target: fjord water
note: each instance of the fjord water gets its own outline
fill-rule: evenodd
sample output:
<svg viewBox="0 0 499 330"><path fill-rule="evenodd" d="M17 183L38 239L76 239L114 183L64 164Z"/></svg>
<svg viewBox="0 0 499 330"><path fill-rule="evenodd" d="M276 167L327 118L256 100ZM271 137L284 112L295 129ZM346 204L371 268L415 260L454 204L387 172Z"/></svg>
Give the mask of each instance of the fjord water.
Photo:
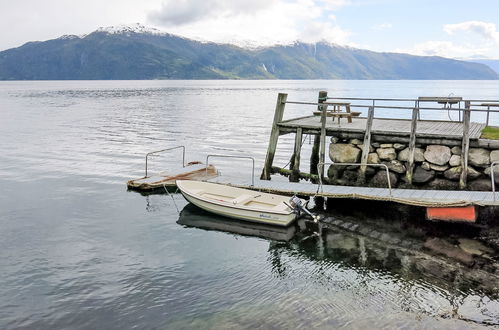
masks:
<svg viewBox="0 0 499 330"><path fill-rule="evenodd" d="M328 90L330 95L360 97L404 97L457 95L469 98L498 99L499 82L493 81L42 81L38 82L0 82L0 328L74 329L161 328L246 328L427 327L477 327L499 323L499 299L470 283L460 286L421 272L417 274L389 262L366 262L370 256L356 257L349 238L336 234L328 246L320 239L296 239L286 242L178 225L180 211L188 205L179 194L146 196L126 190L126 180L143 176L145 152L183 145L187 147L187 161L205 159L208 154L228 154L254 157L259 172L266 151L277 93L287 92L291 101L315 101L319 90ZM248 160L212 159L223 174L235 178L252 175ZM181 162L181 152L177 150L151 160L151 171L158 171ZM287 164L293 145L292 137L282 137L275 163ZM308 115L314 107L288 106L286 117ZM305 155L311 149L307 140L304 145ZM201 214L207 221L211 215Z"/></svg>

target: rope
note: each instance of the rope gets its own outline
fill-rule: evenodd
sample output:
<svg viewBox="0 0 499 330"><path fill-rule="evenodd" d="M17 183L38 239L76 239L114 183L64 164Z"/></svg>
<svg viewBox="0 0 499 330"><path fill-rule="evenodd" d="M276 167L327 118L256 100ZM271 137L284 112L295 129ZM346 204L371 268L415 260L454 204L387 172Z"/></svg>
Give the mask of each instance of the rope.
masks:
<svg viewBox="0 0 499 330"><path fill-rule="evenodd" d="M163 187L167 195L169 195L172 199L174 205L178 214L180 214L180 212L173 197L173 195L169 193L167 189L165 184L163 184ZM175 193L179 192L178 191L178 186L177 189Z"/></svg>
<svg viewBox="0 0 499 330"><path fill-rule="evenodd" d="M306 140L307 136L308 135L305 135L302 139L302 141L300 146L301 148ZM290 159L287 164L282 167L285 168L289 165L290 165L291 161L291 159ZM311 136L309 133L308 136Z"/></svg>

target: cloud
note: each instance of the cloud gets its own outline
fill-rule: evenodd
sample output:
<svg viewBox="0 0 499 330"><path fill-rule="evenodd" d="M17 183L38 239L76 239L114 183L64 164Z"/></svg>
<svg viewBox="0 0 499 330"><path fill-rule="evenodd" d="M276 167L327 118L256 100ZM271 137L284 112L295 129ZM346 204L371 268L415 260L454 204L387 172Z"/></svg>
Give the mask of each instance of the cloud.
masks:
<svg viewBox="0 0 499 330"><path fill-rule="evenodd" d="M478 21L467 21L462 23L452 24L448 24L444 25L444 31L451 35L462 31L475 33L483 37L484 39L492 41L499 44L499 33L494 23L490 23Z"/></svg>
<svg viewBox="0 0 499 330"><path fill-rule="evenodd" d="M158 24L169 26L181 25L215 17L219 18L224 16L228 16L244 14L254 14L261 10L272 6L277 0L254 0L250 1L242 0L164 0L160 9L151 12L149 16L150 20Z"/></svg>
<svg viewBox="0 0 499 330"><path fill-rule="evenodd" d="M148 16L149 21L159 27L167 27L169 32L192 38L201 39L218 42L230 42L242 45L256 45L287 44L297 40L309 42L315 42L325 40L333 43L348 44L349 32L336 25L335 12L339 8L350 4L349 0L255 0L251 1L243 0L164 0L160 8L150 12Z"/></svg>
<svg viewBox="0 0 499 330"><path fill-rule="evenodd" d="M377 31L385 30L388 29L392 28L392 24L390 23L380 23L382 24L377 24L372 26L371 29Z"/></svg>
<svg viewBox="0 0 499 330"><path fill-rule="evenodd" d="M407 53L415 55L428 56L439 56L451 58L463 58L471 56L478 56L482 57L491 49L487 47L477 47L474 45L459 45L454 43L450 41L428 41L414 45L414 47L410 49L396 49L396 52Z"/></svg>

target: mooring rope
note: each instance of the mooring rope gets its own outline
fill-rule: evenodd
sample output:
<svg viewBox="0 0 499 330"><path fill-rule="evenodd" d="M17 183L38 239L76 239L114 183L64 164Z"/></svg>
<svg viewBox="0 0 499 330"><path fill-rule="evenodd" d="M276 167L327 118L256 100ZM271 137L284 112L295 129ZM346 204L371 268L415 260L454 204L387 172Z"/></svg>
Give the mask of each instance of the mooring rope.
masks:
<svg viewBox="0 0 499 330"><path fill-rule="evenodd" d="M174 205L178 214L180 214L180 212L173 197L173 195L169 193L167 189L165 184L163 184L163 187L167 195L169 195L172 199ZM178 186L177 189L175 193L179 192L178 191Z"/></svg>

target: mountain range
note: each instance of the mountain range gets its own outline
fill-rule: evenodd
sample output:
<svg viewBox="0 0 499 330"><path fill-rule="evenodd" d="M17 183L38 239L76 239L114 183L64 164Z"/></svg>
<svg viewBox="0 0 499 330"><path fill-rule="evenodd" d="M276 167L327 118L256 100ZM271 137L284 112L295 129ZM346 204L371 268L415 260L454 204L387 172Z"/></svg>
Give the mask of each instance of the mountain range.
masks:
<svg viewBox="0 0 499 330"><path fill-rule="evenodd" d="M499 79L499 74L486 65L434 56L418 56L396 53L385 53L340 46L324 42L311 44L299 42L289 45L280 45L256 48L244 48L229 44L197 41L139 26L122 28L102 28L83 36L63 36L56 39L40 42L29 42L19 47L0 52L0 80L40 80L147 79L457 79Z"/></svg>

